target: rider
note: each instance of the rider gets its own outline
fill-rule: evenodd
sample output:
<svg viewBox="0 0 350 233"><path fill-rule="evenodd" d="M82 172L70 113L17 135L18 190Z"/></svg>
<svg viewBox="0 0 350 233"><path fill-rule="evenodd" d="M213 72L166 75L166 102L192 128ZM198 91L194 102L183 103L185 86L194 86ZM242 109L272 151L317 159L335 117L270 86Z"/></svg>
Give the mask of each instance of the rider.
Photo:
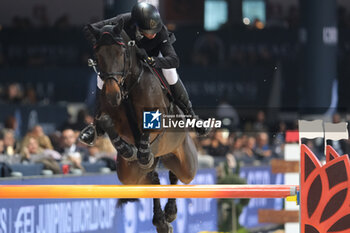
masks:
<svg viewBox="0 0 350 233"><path fill-rule="evenodd" d="M161 69L165 78L170 86L170 89L176 103L186 115L196 116L194 112L187 92L181 80L180 80L176 70L179 66L179 59L172 45L175 40L174 34L168 32L167 28L162 22L159 12L153 5L143 2L135 5L130 13L122 14L110 19L105 20L92 24L95 27L100 28L100 29L106 25L115 25L121 18L124 22L124 30L132 40L135 40L137 47L136 53L139 58L145 61L152 67ZM82 131L80 135L80 140L88 144L92 144L95 138L95 129L93 125L90 125ZM96 44L96 39L87 26L83 29L87 37L92 43ZM197 135L204 135L207 133L207 129L203 128L196 128ZM98 80L100 84L103 80ZM103 87L99 86L100 90Z"/></svg>

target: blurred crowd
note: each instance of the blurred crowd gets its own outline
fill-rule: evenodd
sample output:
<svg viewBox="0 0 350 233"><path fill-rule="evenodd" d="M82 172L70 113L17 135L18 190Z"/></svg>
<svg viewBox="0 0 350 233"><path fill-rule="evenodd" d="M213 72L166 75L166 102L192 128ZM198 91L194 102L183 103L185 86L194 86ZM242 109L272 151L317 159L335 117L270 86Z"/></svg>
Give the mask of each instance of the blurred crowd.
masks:
<svg viewBox="0 0 350 233"><path fill-rule="evenodd" d="M57 174L68 173L61 168L67 164L71 170L79 170L82 174L85 170L82 164L86 163L93 164L101 161L105 162L107 167L111 170L115 170L115 165L116 151L107 137L101 137L97 139L94 146L87 146L81 143L77 140L79 132L82 128L76 129L81 125L73 124L66 124L61 127L62 129L56 131L50 135L46 135L41 125L36 125L31 129L22 137L16 139L15 131L17 126L15 117L9 116L4 124L4 128L0 132L0 163L9 165L14 164L32 164L39 163L43 164L45 170L51 170L53 174Z"/></svg>
<svg viewBox="0 0 350 233"><path fill-rule="evenodd" d="M84 172L84 163L93 164L101 161L106 162L111 170L115 170L116 151L106 135L98 138L94 146L89 147L80 143L77 139L80 132L86 125L93 122L93 118L86 110L82 109L78 112L75 122L68 120L51 134L46 135L42 126L36 125L22 136L15 134L17 127L16 119L13 115L6 119L0 132L0 163L13 164L31 164L40 163L44 165L44 169L51 170L53 174L60 174L64 172L62 166L67 165L71 168ZM223 128L212 131L207 137L197 137L194 132L190 132L197 148L200 168L210 168L225 165L233 170L240 166L267 164L274 158L282 159L284 155L285 136L287 130L297 130L296 122L277 121L273 124L267 121L266 113L262 110L257 111L251 119L242 119L237 111L227 103L223 101L216 109L216 119L221 119L223 123ZM323 149L324 145L322 139L304 141L320 159L324 159ZM345 140L329 142L340 154L346 154L350 152L350 140ZM345 120L337 113L333 115L333 123L338 123Z"/></svg>
<svg viewBox="0 0 350 233"><path fill-rule="evenodd" d="M42 85L38 85L34 86L30 84L12 83L8 83L10 84L0 84L0 103L12 104L33 105L37 104L48 103L50 95L45 95L48 94L44 92L43 87Z"/></svg>
<svg viewBox="0 0 350 233"><path fill-rule="evenodd" d="M286 141L286 131L298 131L297 122L291 122L279 121L275 124L268 124L264 111L257 111L255 120L242 122L240 127L229 127L216 130L211 132L209 136L205 138L194 138L199 155L199 163L204 167L208 166L215 167L219 166L223 164L234 170L238 167L246 166L269 165L271 159L284 159L284 149ZM306 144L315 154L321 161L325 160L324 149L324 138L317 138L315 139L303 139L302 143ZM344 140L335 141L326 141L327 145L331 145L340 155L350 154L350 140ZM332 123L338 123L346 121L340 114L336 113L332 117Z"/></svg>

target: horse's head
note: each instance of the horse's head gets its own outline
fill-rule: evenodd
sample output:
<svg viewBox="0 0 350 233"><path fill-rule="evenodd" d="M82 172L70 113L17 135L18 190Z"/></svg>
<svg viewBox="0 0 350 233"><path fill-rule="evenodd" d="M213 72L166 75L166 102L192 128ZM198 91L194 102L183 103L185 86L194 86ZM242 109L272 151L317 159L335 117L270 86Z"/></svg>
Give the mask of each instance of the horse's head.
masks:
<svg viewBox="0 0 350 233"><path fill-rule="evenodd" d="M100 72L99 73L100 78L104 81L104 84L102 92L105 97L107 101L111 106L116 107L120 105L122 98L122 93L121 89L127 75L127 48L121 35L123 27L123 22L121 19L116 26L108 25L104 26L101 30L89 24L89 28L96 38L97 42L94 48L97 60L97 64Z"/></svg>

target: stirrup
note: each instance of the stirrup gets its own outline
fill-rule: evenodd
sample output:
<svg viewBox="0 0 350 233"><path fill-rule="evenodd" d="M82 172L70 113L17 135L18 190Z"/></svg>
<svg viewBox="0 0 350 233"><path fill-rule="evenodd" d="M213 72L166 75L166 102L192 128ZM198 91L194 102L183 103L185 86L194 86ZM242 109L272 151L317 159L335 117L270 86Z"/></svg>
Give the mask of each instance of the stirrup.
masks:
<svg viewBox="0 0 350 233"><path fill-rule="evenodd" d="M95 126L93 124L89 124L81 131L79 135L78 140L82 143L89 146L93 146L94 145L97 138L97 134ZM92 137L93 138L88 138L88 137ZM86 135L87 134L89 135Z"/></svg>

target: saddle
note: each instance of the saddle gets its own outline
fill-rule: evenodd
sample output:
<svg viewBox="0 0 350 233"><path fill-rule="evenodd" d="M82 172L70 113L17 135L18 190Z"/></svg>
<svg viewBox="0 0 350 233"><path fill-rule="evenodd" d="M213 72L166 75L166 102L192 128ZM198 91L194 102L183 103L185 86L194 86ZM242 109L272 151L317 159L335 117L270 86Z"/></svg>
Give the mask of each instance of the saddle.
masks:
<svg viewBox="0 0 350 233"><path fill-rule="evenodd" d="M154 67L149 67L154 76L158 79L163 90L165 94L166 94L170 101L174 101L173 100L172 94L170 90L170 86L165 77L161 69L153 68Z"/></svg>

